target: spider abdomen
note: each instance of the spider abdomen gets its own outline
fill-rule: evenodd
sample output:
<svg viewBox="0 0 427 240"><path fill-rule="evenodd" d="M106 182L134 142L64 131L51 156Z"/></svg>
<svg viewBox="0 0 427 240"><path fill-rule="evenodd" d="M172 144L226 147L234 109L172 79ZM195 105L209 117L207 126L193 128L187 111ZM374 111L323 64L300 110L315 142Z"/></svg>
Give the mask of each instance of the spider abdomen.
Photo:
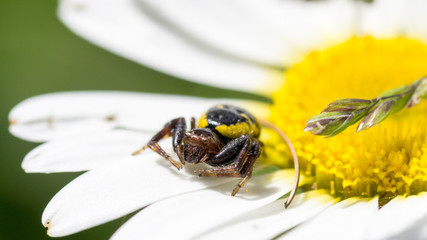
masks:
<svg viewBox="0 0 427 240"><path fill-rule="evenodd" d="M260 133L260 126L256 118L250 113L245 110L235 106L227 105L216 105L208 110L200 119L198 125L199 128L208 128L212 130L219 135L224 138L232 139L237 138L243 135L248 135L254 138L258 138Z"/></svg>

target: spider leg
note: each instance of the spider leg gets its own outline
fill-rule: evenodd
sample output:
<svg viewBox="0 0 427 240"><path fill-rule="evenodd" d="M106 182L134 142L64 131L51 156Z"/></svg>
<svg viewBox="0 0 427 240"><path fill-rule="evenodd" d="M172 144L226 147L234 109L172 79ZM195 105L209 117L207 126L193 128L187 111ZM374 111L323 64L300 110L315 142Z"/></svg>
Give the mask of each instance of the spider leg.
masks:
<svg viewBox="0 0 427 240"><path fill-rule="evenodd" d="M199 176L216 176L233 177L240 175L240 171L245 163L247 156L251 149L252 141L251 137L248 135L244 135L239 138L235 139L227 144L223 148L213 159L206 162L208 164L212 164L212 163L216 164L224 162L229 162L230 158L234 157L237 150L239 153L235 160L233 165L215 167L210 169L206 169L198 170ZM231 173L231 176L226 174Z"/></svg>
<svg viewBox="0 0 427 240"><path fill-rule="evenodd" d="M216 167L211 169L198 170L200 176L205 176L228 177L242 177L242 179L236 186L230 195L235 196L242 186L243 187L252 175L253 169L253 165L260 155L260 151L261 145L258 140L251 141L253 140L248 136L244 137L245 141L235 162L233 165L229 166Z"/></svg>
<svg viewBox="0 0 427 240"><path fill-rule="evenodd" d="M254 164L260 155L260 142L258 141L254 141L251 151L251 152L248 157L240 172L240 173L243 178L237 185L233 190L231 196L235 196L240 189L242 187L243 187L252 175L253 169Z"/></svg>
<svg viewBox="0 0 427 240"><path fill-rule="evenodd" d="M182 164L185 164L185 161L182 154L182 147L184 146L178 143L181 143L182 139L185 134L185 125L184 127L184 131L179 133L176 133L174 136L174 142L173 140L174 145L174 149L177 154L179 159ZM195 118L193 117L191 117L190 124L190 130L191 130L195 128ZM175 141L175 136L178 135L180 136L176 138L176 140Z"/></svg>
<svg viewBox="0 0 427 240"><path fill-rule="evenodd" d="M182 145L178 145L177 149L176 147L176 152L179 159L182 165L186 164L185 163L185 162L182 155Z"/></svg>
<svg viewBox="0 0 427 240"><path fill-rule="evenodd" d="M193 116L191 119L191 123L190 127L191 125L191 130L195 128L196 127L195 123L195 119Z"/></svg>
<svg viewBox="0 0 427 240"><path fill-rule="evenodd" d="M242 187L243 187L252 175L252 169L254 168L250 168L250 170L245 177L242 178L242 179L236 186L233 190L231 194L231 196L235 196L240 189ZM256 162L254 161L251 163L253 166L253 162ZM253 159L255 160L257 159Z"/></svg>
<svg viewBox="0 0 427 240"><path fill-rule="evenodd" d="M174 151L180 152L180 148L178 146L181 142L185 134L186 128L185 118L176 118L165 124L164 128L155 135L152 138L149 142L140 149L134 152L132 155L136 155L147 148L151 149L169 161L173 165L178 169L181 169L183 166L183 162L180 156L181 163L177 162L170 157L159 145L158 142L163 139L168 137L173 136L173 145Z"/></svg>

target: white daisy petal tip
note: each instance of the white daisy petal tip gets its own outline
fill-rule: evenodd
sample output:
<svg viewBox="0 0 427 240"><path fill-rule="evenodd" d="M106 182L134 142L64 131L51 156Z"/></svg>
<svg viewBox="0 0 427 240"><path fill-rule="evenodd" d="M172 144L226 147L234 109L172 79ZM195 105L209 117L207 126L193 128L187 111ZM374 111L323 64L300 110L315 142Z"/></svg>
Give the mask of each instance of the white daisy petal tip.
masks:
<svg viewBox="0 0 427 240"><path fill-rule="evenodd" d="M37 173L41 172L36 165L35 167L30 159L29 161L27 155L22 162L21 164L21 168L23 169L25 173ZM48 171L45 171L45 173L48 173Z"/></svg>
<svg viewBox="0 0 427 240"><path fill-rule="evenodd" d="M59 231L58 233L54 227L52 231L52 229L50 220L49 219L45 221L42 221L42 223L46 230L46 234L50 237L63 237L68 235L61 234Z"/></svg>
<svg viewBox="0 0 427 240"><path fill-rule="evenodd" d="M46 229L46 233L47 235L52 237L52 236L49 231L50 221L46 221L48 222L42 222L43 225Z"/></svg>
<svg viewBox="0 0 427 240"><path fill-rule="evenodd" d="M9 118L9 125L10 127L17 124L17 120L12 118Z"/></svg>
<svg viewBox="0 0 427 240"><path fill-rule="evenodd" d="M61 229L61 226L56 226L55 223L52 224L50 219L45 219L47 220L43 220L42 223L46 230L46 234L50 237L63 237L79 232L78 230L74 231L66 232L66 230L65 229Z"/></svg>

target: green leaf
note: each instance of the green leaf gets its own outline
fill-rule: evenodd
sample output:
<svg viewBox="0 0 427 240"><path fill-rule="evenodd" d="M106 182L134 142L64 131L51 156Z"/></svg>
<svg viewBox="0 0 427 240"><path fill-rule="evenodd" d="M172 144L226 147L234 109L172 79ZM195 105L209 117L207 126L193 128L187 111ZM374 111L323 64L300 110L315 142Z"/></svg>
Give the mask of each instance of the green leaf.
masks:
<svg viewBox="0 0 427 240"><path fill-rule="evenodd" d="M417 104L422 100L426 98L427 98L427 77L424 77L418 81L416 86L417 86L412 96L408 102L407 106L408 108L413 106Z"/></svg>
<svg viewBox="0 0 427 240"><path fill-rule="evenodd" d="M335 112L323 112L311 118L307 121L307 124L313 123L318 121L327 120L332 120L339 119L345 117L347 117L351 115L351 113Z"/></svg>
<svg viewBox="0 0 427 240"><path fill-rule="evenodd" d="M369 108L365 108L365 109L360 110L352 113L352 115L346 119L346 120L342 125L337 128L326 137L329 137L327 138L332 137L340 133L346 129L350 126L357 122L369 113Z"/></svg>
<svg viewBox="0 0 427 240"><path fill-rule="evenodd" d="M395 103L390 111L390 114L396 113L397 112L404 108L406 105L407 107L408 102L411 98L413 91L409 94L406 94L404 95L400 98L393 98L395 99Z"/></svg>
<svg viewBox="0 0 427 240"><path fill-rule="evenodd" d="M379 95L377 99L379 98L383 98L392 97L398 96L405 93L406 92L408 92L414 87L413 84L409 85L403 86L389 90L386 91Z"/></svg>
<svg viewBox="0 0 427 240"><path fill-rule="evenodd" d="M327 135L328 138L336 135L345 130L345 129L363 119L358 126L357 131L360 131L371 127L378 124L384 120L391 114L399 111L406 106L407 107L411 107L427 97L427 77L424 77L409 85L396 88L383 92L379 97L369 100L349 98L337 100L329 104L320 114L313 117L307 122L304 131L309 131L314 134L319 135Z"/></svg>
<svg viewBox="0 0 427 240"><path fill-rule="evenodd" d="M363 119L360 123L357 129L357 133L358 132L362 130L367 129L381 122L387 117L391 114L392 111L391 111L396 101L392 100L388 100L390 101L385 101L380 104Z"/></svg>
<svg viewBox="0 0 427 240"><path fill-rule="evenodd" d="M351 126L351 124L353 116L349 116L342 122L341 122L334 124L330 124L332 125L328 127L328 131L323 131L325 132L321 135L327 135L328 138L336 135L343 131L350 126Z"/></svg>
<svg viewBox="0 0 427 240"><path fill-rule="evenodd" d="M352 125L352 121L355 115L351 113L335 112L322 112L322 113L312 118L308 121L304 131L309 131L316 135L325 135L328 137L332 137L346 129L348 126Z"/></svg>
<svg viewBox="0 0 427 240"><path fill-rule="evenodd" d="M309 131L314 134L319 135L328 135L333 132L337 128L341 126L351 114L350 113L334 112L322 112L322 113L313 117L308 121L304 130L305 131Z"/></svg>
<svg viewBox="0 0 427 240"><path fill-rule="evenodd" d="M357 99L351 98L346 98L348 99L343 99L337 100L329 104L326 109L325 109L321 112L350 112L359 110L364 109L370 106L373 102L372 100Z"/></svg>

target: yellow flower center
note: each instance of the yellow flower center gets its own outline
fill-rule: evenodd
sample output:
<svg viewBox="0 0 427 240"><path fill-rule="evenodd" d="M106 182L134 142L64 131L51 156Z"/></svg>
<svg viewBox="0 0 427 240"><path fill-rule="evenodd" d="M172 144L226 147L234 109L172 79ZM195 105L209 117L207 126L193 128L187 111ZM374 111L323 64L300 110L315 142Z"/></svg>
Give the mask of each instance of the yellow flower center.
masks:
<svg viewBox="0 0 427 240"><path fill-rule="evenodd" d="M301 62L293 66L285 72L285 85L274 94L270 119L290 137L298 154L303 175L312 176L314 186L329 190L332 195L344 198L355 196L371 197L378 194L405 195L417 194L421 191L427 191L427 103L422 103L410 109L403 109L375 127L356 133L356 124L335 137L326 138L303 131L306 121L311 117L320 113L331 101L346 98L372 99L387 90L411 83L427 74L427 46L418 41L402 38L380 40L369 37L355 38L323 51L312 52ZM286 147L277 137L266 141L266 153L271 164L287 166L272 150L284 151Z"/></svg>

